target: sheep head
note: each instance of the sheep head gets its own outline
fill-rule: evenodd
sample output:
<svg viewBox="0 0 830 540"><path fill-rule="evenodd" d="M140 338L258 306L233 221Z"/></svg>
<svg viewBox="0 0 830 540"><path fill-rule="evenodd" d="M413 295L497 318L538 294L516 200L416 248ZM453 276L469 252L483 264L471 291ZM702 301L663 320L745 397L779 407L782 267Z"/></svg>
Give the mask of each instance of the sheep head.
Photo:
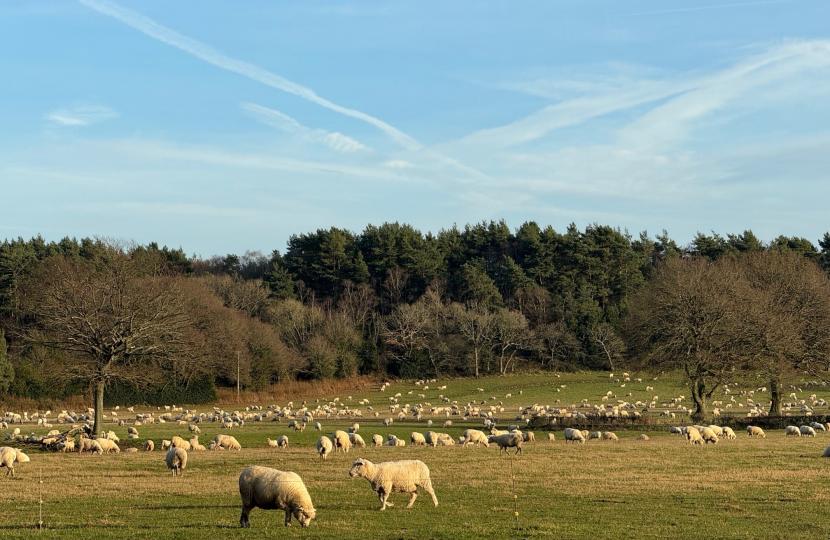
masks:
<svg viewBox="0 0 830 540"><path fill-rule="evenodd" d="M349 472L349 476L353 478L358 477L365 477L364 470L365 466L370 462L361 458L353 463L351 468Z"/></svg>
<svg viewBox="0 0 830 540"><path fill-rule="evenodd" d="M316 518L316 510L313 508L307 510L302 507L299 507L294 510L293 514L295 518L299 521L302 527L308 527L312 519Z"/></svg>

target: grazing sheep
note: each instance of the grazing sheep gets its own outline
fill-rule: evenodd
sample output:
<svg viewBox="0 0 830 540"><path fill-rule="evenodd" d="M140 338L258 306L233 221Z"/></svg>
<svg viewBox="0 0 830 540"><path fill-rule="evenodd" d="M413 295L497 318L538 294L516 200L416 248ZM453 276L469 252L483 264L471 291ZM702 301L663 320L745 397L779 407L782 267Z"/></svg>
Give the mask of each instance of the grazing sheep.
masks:
<svg viewBox="0 0 830 540"><path fill-rule="evenodd" d="M785 431L785 436L788 436L786 437L792 436L801 437L801 430L796 426L786 426Z"/></svg>
<svg viewBox="0 0 830 540"><path fill-rule="evenodd" d="M258 508L266 510L276 509L285 511L285 526L290 526L292 516L298 520L302 527L307 527L316 516L316 511L313 506L310 496L300 476L293 472L283 471L261 466L251 466L242 471L239 477L239 489L242 502L242 510L240 520L240 526L244 528L251 527L248 517L251 509Z"/></svg>
<svg viewBox="0 0 830 540"><path fill-rule="evenodd" d="M437 445L442 446L451 446L456 444L455 440L450 435L443 433L439 433L438 438ZM403 446L403 444L400 445Z"/></svg>
<svg viewBox="0 0 830 540"><path fill-rule="evenodd" d="M552 442L555 441L555 435L553 432L549 432L548 435L548 440Z"/></svg>
<svg viewBox="0 0 830 540"><path fill-rule="evenodd" d="M524 441L527 442L535 442L535 436L533 432L522 432L522 436Z"/></svg>
<svg viewBox="0 0 830 540"><path fill-rule="evenodd" d="M57 446L57 450L61 452L74 452L75 448L75 439L69 439L61 442Z"/></svg>
<svg viewBox="0 0 830 540"><path fill-rule="evenodd" d="M670 433L673 434L679 434L683 435L684 433L683 429L681 427L675 426L671 426L670 429Z"/></svg>
<svg viewBox="0 0 830 540"><path fill-rule="evenodd" d="M163 438L162 443L162 447L161 445L162 450L166 450L171 448L172 446L172 442L169 440L164 440Z"/></svg>
<svg viewBox="0 0 830 540"><path fill-rule="evenodd" d="M14 462L24 463L29 462L30 458L26 454L19 450L9 447L0 447L0 468L7 468L6 476L15 477L14 466Z"/></svg>
<svg viewBox="0 0 830 540"><path fill-rule="evenodd" d="M425 437L422 433L416 432L411 432L410 436L410 440L411 444L416 445L426 445Z"/></svg>
<svg viewBox="0 0 830 540"><path fill-rule="evenodd" d="M322 427L320 422L315 422L314 425L314 429L317 431L322 431Z"/></svg>
<svg viewBox="0 0 830 540"><path fill-rule="evenodd" d="M287 448L289 444L288 438L286 435L283 435L279 436L276 442L278 447L282 449L283 449Z"/></svg>
<svg viewBox="0 0 830 540"><path fill-rule="evenodd" d="M187 429L193 434L201 434L201 430L198 426L194 424L190 424Z"/></svg>
<svg viewBox="0 0 830 540"><path fill-rule="evenodd" d="M191 451L191 445L189 442L178 436L174 436L171 440L172 447L181 448L187 451Z"/></svg>
<svg viewBox="0 0 830 540"><path fill-rule="evenodd" d="M710 443L714 444L718 444L718 437L714 430L708 427L703 427L699 432L701 437L706 444Z"/></svg>
<svg viewBox="0 0 830 540"><path fill-rule="evenodd" d="M333 445L331 439L325 436L321 436L318 440L316 444L316 449L322 460L326 458L333 450Z"/></svg>
<svg viewBox="0 0 830 540"><path fill-rule="evenodd" d="M452 421L450 420L448 420L444 422L443 427L445 429L447 429L451 427L452 425Z"/></svg>
<svg viewBox="0 0 830 540"><path fill-rule="evenodd" d="M392 434L390 434L387 438L387 442L383 444L385 445L383 446L405 446L405 441L400 439L396 436Z"/></svg>
<svg viewBox="0 0 830 540"><path fill-rule="evenodd" d="M645 441L649 441L651 439L645 434L640 434L635 440Z"/></svg>
<svg viewBox="0 0 830 540"><path fill-rule="evenodd" d="M830 446L829 446L827 447L826 447L821 457L830 457Z"/></svg>
<svg viewBox="0 0 830 540"><path fill-rule="evenodd" d="M586 441L585 437L580 430L572 428L565 428L563 432L564 437L566 444L569 442L574 442L584 444Z"/></svg>
<svg viewBox="0 0 830 540"><path fill-rule="evenodd" d="M765 438L765 434L762 428L761 428L757 426L747 426L747 432L749 437L753 437L757 436L763 438Z"/></svg>
<svg viewBox="0 0 830 540"><path fill-rule="evenodd" d="M704 440L700 432L694 426L690 426L686 428L685 436L687 444L696 444L700 445L704 444Z"/></svg>
<svg viewBox="0 0 830 540"><path fill-rule="evenodd" d="M722 426L723 434L724 438L731 440L733 440L737 438L735 433L734 432L730 427L726 426L724 426L723 428Z"/></svg>
<svg viewBox="0 0 830 540"><path fill-rule="evenodd" d="M363 438L359 434L355 433L350 433L349 436L350 442L352 447L363 448L367 447Z"/></svg>
<svg viewBox="0 0 830 540"><path fill-rule="evenodd" d="M269 447L277 447L278 443L277 444L277 440L273 440L269 438L266 438L266 441Z"/></svg>
<svg viewBox="0 0 830 540"><path fill-rule="evenodd" d="M332 436L332 440L335 452L341 450L346 453L348 453L351 447L351 442L347 433L341 430L336 430Z"/></svg>
<svg viewBox="0 0 830 540"><path fill-rule="evenodd" d="M135 435L136 437L139 435L138 430L134 427L128 427L127 432L128 432L128 436L131 435Z"/></svg>
<svg viewBox="0 0 830 540"><path fill-rule="evenodd" d="M714 425L709 425L708 428L712 430L717 437L722 437L723 435L723 430L720 426Z"/></svg>
<svg viewBox="0 0 830 540"><path fill-rule="evenodd" d="M464 442L463 440L462 446L465 447L470 444L474 444L477 446L484 443L485 447L489 447L489 441L487 436L481 431L473 429L466 429L463 434Z"/></svg>
<svg viewBox="0 0 830 540"><path fill-rule="evenodd" d="M384 427L387 427L393 423L393 419L391 418L385 418L382 423L383 423Z"/></svg>
<svg viewBox="0 0 830 540"><path fill-rule="evenodd" d="M378 434L374 434L372 438L373 446L382 446L383 444L383 437Z"/></svg>
<svg viewBox="0 0 830 540"><path fill-rule="evenodd" d="M424 435L426 444L433 447L436 447L438 443L438 434L432 431L429 431Z"/></svg>
<svg viewBox="0 0 830 540"><path fill-rule="evenodd" d="M358 432L360 427L358 423L354 423L351 427L348 428L348 433L356 433Z"/></svg>
<svg viewBox="0 0 830 540"><path fill-rule="evenodd" d="M497 444L499 447L499 454L502 450L506 453L509 453L508 448L513 447L517 449L515 453L516 455L522 452L522 446L523 440L522 436L516 433L506 433L508 434L494 435L489 436L488 442Z"/></svg>
<svg viewBox="0 0 830 540"><path fill-rule="evenodd" d="M602 435L602 439L604 440L608 440L616 442L620 441L619 440L615 433L611 432L603 432Z"/></svg>
<svg viewBox="0 0 830 540"><path fill-rule="evenodd" d="M803 425L799 427L800 432L802 436L807 436L814 437L816 436L816 432L814 428L808 425Z"/></svg>
<svg viewBox="0 0 830 540"><path fill-rule="evenodd" d="M153 440L148 440L144 443L143 447L145 451L153 451L154 449L154 444Z"/></svg>
<svg viewBox="0 0 830 540"><path fill-rule="evenodd" d="M219 434L214 437L215 448L220 448L241 451L241 446L237 440L232 436Z"/></svg>
<svg viewBox="0 0 830 540"><path fill-rule="evenodd" d="M366 478L370 484L373 491L377 492L381 505L381 510L385 510L387 506L394 505L386 500L391 493L410 493L410 499L405 508L411 508L417 496L417 488L421 487L431 495L434 505L438 507L438 502L432 486L428 467L420 460L407 460L392 462L387 462L375 464L365 459L358 459L353 463L348 475L353 478L360 477Z"/></svg>
<svg viewBox="0 0 830 540"><path fill-rule="evenodd" d="M104 453L114 452L115 453L120 453L120 449L118 445L113 441L109 439L96 439L102 449Z"/></svg>
<svg viewBox="0 0 830 540"><path fill-rule="evenodd" d="M187 461L187 453L182 447L173 447L166 453L165 462L168 468L171 469L172 476L179 476L183 475L183 471L186 467Z"/></svg>
<svg viewBox="0 0 830 540"><path fill-rule="evenodd" d="M602 432L600 431L594 431L596 432L591 432L588 436L588 440L599 439L603 438L602 437Z"/></svg>
<svg viewBox="0 0 830 540"><path fill-rule="evenodd" d="M821 423L817 422L811 422L810 425L816 432L821 431L825 431L827 430L825 425Z"/></svg>
<svg viewBox="0 0 830 540"><path fill-rule="evenodd" d="M78 445L78 449L79 455L87 451L93 454L97 453L99 455L103 454L103 449L100 444L97 440L85 438L80 438Z"/></svg>

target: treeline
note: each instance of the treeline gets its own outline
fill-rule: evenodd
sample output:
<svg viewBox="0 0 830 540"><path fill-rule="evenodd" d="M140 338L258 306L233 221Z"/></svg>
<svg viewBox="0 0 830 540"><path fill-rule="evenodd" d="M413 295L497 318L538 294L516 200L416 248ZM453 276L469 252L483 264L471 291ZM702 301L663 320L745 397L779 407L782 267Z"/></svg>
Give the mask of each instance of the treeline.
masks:
<svg viewBox="0 0 830 540"><path fill-rule="evenodd" d="M528 222L513 231L502 221L449 228L434 235L397 223L369 226L359 234L336 228L292 236L285 252L232 254L204 259L152 243L145 246L117 246L95 239L45 241L41 238L8 240L0 244L0 324L6 336L0 339L0 390L27 397L64 396L87 390L94 380L186 388L198 381L202 393L206 375L218 385L258 389L282 380L337 377L374 373L411 377L504 373L526 367L549 369L612 368L625 359L630 342L622 324L632 298L669 259L727 260L759 252L793 252L825 269L830 268L830 234L825 234L816 246L806 239L782 237L763 243L751 231L727 236L698 234L690 245L680 246L666 234L634 236L609 226L591 225L581 231L571 224L563 233ZM56 296L66 284L55 276L76 273L75 287L104 287L110 267L125 266L136 281L135 291L173 291L176 301L165 309L180 310L184 322L170 331L178 346L156 355L138 371L165 375L144 378L101 372L90 379L90 366L76 360L88 354L55 338L60 320L48 324L50 303L37 292L51 289ZM138 354L123 349L133 368L139 364Z"/></svg>

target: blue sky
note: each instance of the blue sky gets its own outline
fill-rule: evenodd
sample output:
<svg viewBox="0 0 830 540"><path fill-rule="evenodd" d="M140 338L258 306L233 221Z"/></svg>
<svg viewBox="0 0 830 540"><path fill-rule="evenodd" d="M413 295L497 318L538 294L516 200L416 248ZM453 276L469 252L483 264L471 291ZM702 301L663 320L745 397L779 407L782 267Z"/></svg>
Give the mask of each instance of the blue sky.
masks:
<svg viewBox="0 0 830 540"><path fill-rule="evenodd" d="M680 243L688 243L697 232L738 233L750 228L764 240L783 234L816 240L830 228L827 209L830 192L830 3L823 0L600 0L384 2L81 0L2 0L0 14L0 237L99 236L164 244L203 256L284 248L289 235L335 226L359 232L369 223L408 222L425 232L490 219L505 219L513 228L530 219L561 230L574 221L580 228L595 222L655 234L664 229Z"/></svg>

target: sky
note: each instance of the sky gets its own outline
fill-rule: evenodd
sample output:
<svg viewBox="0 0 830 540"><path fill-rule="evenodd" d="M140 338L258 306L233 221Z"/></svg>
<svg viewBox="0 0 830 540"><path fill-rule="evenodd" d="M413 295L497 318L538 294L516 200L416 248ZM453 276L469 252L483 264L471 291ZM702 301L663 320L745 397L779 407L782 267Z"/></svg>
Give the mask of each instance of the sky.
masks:
<svg viewBox="0 0 830 540"><path fill-rule="evenodd" d="M664 230L680 244L688 244L698 232L728 234L750 230L766 241L783 234L816 241L830 229L830 3L825 0L709 0L343 1L1 0L0 5L0 238L102 237L171 246L202 257L231 253L283 251L290 236L333 226L360 233L369 223L406 222L425 232L503 218L513 229L530 220L557 230L596 223L654 235Z"/></svg>

